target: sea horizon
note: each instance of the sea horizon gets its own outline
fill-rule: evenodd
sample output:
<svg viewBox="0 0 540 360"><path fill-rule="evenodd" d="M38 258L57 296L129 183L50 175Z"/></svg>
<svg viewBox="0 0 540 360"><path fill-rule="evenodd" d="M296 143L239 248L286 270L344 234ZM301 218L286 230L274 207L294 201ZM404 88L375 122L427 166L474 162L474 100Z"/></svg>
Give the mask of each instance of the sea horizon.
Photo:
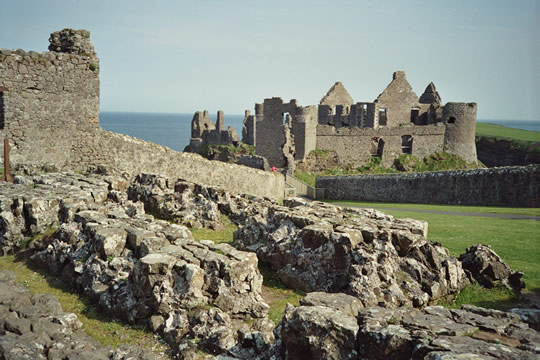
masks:
<svg viewBox="0 0 540 360"><path fill-rule="evenodd" d="M194 113L143 112L111 111L100 111L100 126L106 130L135 137L158 144L166 146L177 151L182 151L189 143L191 135L191 122ZM534 131L540 131L540 120L477 119L478 123L491 123L519 129ZM232 126L240 137L242 132L244 114L224 114L225 127ZM210 114L210 119L215 123L217 114Z"/></svg>

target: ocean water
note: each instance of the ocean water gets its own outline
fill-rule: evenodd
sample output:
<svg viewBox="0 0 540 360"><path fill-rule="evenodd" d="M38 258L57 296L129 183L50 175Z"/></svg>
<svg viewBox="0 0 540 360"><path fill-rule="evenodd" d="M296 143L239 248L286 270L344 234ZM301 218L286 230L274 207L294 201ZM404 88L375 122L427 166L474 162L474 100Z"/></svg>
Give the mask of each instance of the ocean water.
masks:
<svg viewBox="0 0 540 360"><path fill-rule="evenodd" d="M179 114L155 113L106 112L100 112L100 126L106 130L135 137L169 147L170 148L177 151L182 151L189 143L191 135L191 122L194 114L177 113ZM224 115L225 127L229 126L233 126L241 138L244 115ZM210 115L211 121L216 122L216 115Z"/></svg>
<svg viewBox="0 0 540 360"><path fill-rule="evenodd" d="M105 112L100 112L100 125L106 130L135 137L169 147L174 150L181 151L188 145L191 135L191 121L194 114L180 113L176 114L156 113ZM520 129L540 131L540 121L493 120L485 119L479 119L478 122L487 122ZM232 126L241 138L244 115L224 115L225 127ZM212 121L216 122L216 115L211 113L210 117Z"/></svg>

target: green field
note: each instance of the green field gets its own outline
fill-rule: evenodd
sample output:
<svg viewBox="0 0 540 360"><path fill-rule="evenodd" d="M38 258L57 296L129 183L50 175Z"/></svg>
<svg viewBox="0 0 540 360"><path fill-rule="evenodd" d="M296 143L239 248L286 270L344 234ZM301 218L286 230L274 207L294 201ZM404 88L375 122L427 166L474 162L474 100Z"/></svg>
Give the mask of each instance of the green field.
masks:
<svg viewBox="0 0 540 360"><path fill-rule="evenodd" d="M526 291L530 291L540 294L540 242L540 221L532 220L520 220L483 217L424 213L405 211L406 207L425 210L450 211L462 211L457 209L464 208L469 212L506 213L538 215L538 209L466 207L435 205L403 204L392 204L349 202L347 203L372 208L391 207L401 207L405 210L381 210L390 215L400 218L410 218L428 221L428 240L440 242L449 249L452 255L457 256L465 252L466 248L479 243L491 245L495 252L515 271L519 270L524 272L524 278L526 285ZM456 306L462 303L471 303L477 305L505 309L512 305L513 296L511 292L499 289L487 290L476 285L470 287L464 291L458 297Z"/></svg>
<svg viewBox="0 0 540 360"><path fill-rule="evenodd" d="M500 138L515 140L522 142L540 142L540 132L536 131L532 131L507 127L505 126L487 123L476 123L476 136L480 136Z"/></svg>

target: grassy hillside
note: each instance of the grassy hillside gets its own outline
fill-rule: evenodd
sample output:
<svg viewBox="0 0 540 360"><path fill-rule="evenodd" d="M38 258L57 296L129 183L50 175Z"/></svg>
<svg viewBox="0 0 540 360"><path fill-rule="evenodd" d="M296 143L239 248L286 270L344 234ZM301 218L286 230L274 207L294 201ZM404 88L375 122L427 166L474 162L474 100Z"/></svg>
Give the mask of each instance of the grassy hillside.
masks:
<svg viewBox="0 0 540 360"><path fill-rule="evenodd" d="M540 142L540 132L520 129L516 129L500 125L493 124L489 123L477 123L476 130L476 136L482 136L489 137L502 138L512 140L516 140L520 142Z"/></svg>

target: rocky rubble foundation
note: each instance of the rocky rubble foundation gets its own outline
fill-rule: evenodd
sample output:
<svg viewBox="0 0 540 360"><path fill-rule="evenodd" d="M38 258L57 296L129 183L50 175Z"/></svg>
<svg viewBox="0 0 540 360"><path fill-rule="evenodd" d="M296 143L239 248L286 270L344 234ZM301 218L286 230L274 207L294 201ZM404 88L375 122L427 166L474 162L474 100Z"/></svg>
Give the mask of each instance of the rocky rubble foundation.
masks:
<svg viewBox="0 0 540 360"><path fill-rule="evenodd" d="M103 310L132 323L143 323L162 335L178 358L195 358L198 350L244 359L312 358L381 358L381 354L435 359L453 355L455 342L468 345L454 353L491 355L496 351L507 351L525 358L539 353L537 333L520 320L518 315L471 309L449 310L426 306L438 298L458 292L474 278L492 284L503 283L520 290L522 274L511 271L489 247L473 247L459 259L452 257L443 246L427 241L427 222L406 219L397 219L374 210L343 209L329 204L293 199L284 200L283 205L266 198L228 193L221 189L150 175L138 175L133 182L117 177L61 173L16 178L16 184L2 184L0 188L0 253L5 254L20 252L99 304ZM289 307L280 325L273 331L273 323L267 319L268 306L261 297L262 276L258 270L258 260L268 263L288 286L310 292L298 308ZM438 328L443 324L467 324L469 330L493 333L515 340L509 348L471 350L476 341L487 341L462 332L455 336ZM186 226L220 229L223 215L238 225L233 246L205 241L195 241ZM481 315L506 326L502 328L481 327L476 320ZM411 317L425 320L425 325L410 321ZM521 318L535 318L529 310Z"/></svg>
<svg viewBox="0 0 540 360"><path fill-rule="evenodd" d="M346 209L320 202L311 202L296 198L285 199L282 206L268 199L230 194L219 189L184 183L168 184L165 179L153 176L138 176L128 190L129 198L134 201L142 201L147 211L168 219L183 223L197 219L204 226L218 227L220 216L224 214L239 225L233 245L238 249L255 252L260 260L270 265L279 275L281 280L289 287L306 291L344 292L357 297L366 307L382 304L388 308L406 305L418 307L427 305L431 301L458 291L468 284L469 280L459 260L449 255L448 250L439 244L427 241L427 222L408 219L398 219L373 209Z"/></svg>
<svg viewBox="0 0 540 360"><path fill-rule="evenodd" d="M16 360L21 359L43 360L50 359L79 359L83 360L106 359L117 360L140 359L148 360L156 358L152 353L134 346L121 346L115 350L101 346L85 334L81 329L82 324L74 313L64 313L57 298L49 294L40 294L32 295L27 288L16 283L15 274L9 271L0 271L0 359Z"/></svg>
<svg viewBox="0 0 540 360"><path fill-rule="evenodd" d="M428 360L451 359L538 359L540 355L540 333L532 329L517 314L469 306L464 306L460 309L447 309L440 306L429 306L421 310L408 307L393 309L379 307L363 308L355 303L356 299L344 294L315 293L306 295L299 307L288 307L282 320L275 331L277 340L272 350L274 359L371 359L375 360L400 359L424 359Z"/></svg>

